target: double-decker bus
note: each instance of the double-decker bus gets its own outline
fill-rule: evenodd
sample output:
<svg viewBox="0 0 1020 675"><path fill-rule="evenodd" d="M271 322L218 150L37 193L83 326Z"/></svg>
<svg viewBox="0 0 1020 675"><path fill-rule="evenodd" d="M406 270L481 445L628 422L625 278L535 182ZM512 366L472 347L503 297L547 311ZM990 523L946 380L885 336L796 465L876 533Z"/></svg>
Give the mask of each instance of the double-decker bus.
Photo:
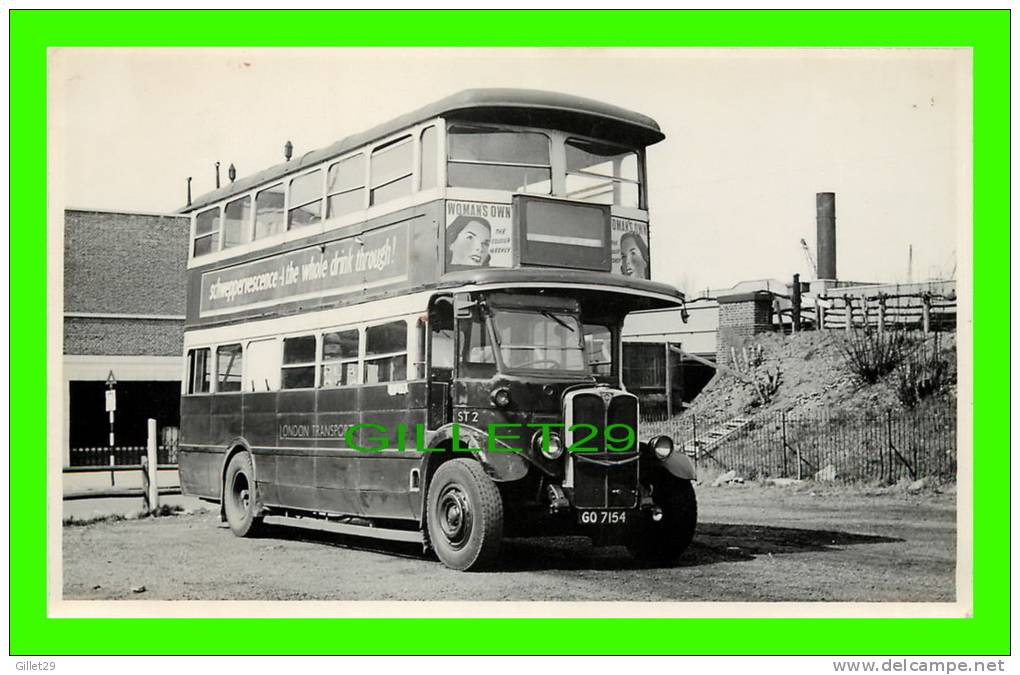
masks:
<svg viewBox="0 0 1020 675"><path fill-rule="evenodd" d="M480 89L465 91L201 196L183 210L192 216L179 460L182 491L221 503L221 515L236 535L251 536L266 524L304 525L347 534L421 543L452 569L478 569L497 562L503 536L581 532L601 544L624 544L640 559L666 563L682 554L697 525L693 463L666 436L642 437L637 398L623 387L621 327L629 312L683 307L683 294L669 285L651 282L645 148L665 138L653 119L606 103L561 94L526 90Z"/></svg>

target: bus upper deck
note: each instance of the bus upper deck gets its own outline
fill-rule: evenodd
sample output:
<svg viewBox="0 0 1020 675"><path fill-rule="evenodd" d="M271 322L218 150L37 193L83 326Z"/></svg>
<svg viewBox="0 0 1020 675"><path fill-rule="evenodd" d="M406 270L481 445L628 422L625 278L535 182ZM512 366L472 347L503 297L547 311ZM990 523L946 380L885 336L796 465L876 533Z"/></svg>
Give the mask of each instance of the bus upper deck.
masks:
<svg viewBox="0 0 1020 675"><path fill-rule="evenodd" d="M195 200L182 211L192 216L189 282L188 326L198 326L391 296L434 285L445 273L475 268L563 267L649 279L650 263L644 148L664 138L653 119L608 104L567 95L526 90L484 89L463 91L369 130L235 182Z"/></svg>

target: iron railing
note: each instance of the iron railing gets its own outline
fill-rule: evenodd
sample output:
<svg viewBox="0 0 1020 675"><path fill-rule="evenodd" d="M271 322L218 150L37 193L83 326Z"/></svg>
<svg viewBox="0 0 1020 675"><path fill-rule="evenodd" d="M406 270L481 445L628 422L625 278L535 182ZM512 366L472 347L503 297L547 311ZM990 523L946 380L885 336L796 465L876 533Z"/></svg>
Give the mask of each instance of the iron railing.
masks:
<svg viewBox="0 0 1020 675"><path fill-rule="evenodd" d="M957 468L957 422L954 408L908 412L887 410L879 412L851 412L835 411L819 413L786 412L750 415L739 418L715 418L687 413L668 419L642 419L642 438L658 433L670 434L680 450L688 453L706 474L733 470L744 479L786 478L894 482L905 478L913 480L922 477L955 480Z"/></svg>
<svg viewBox="0 0 1020 675"><path fill-rule="evenodd" d="M70 448L70 467L85 467L114 465L119 467L130 466L140 466L142 457L146 456L147 450L146 446L121 446L117 447L94 447ZM178 447L175 443L171 445L162 445L157 447L157 464L162 465L176 465L178 461Z"/></svg>

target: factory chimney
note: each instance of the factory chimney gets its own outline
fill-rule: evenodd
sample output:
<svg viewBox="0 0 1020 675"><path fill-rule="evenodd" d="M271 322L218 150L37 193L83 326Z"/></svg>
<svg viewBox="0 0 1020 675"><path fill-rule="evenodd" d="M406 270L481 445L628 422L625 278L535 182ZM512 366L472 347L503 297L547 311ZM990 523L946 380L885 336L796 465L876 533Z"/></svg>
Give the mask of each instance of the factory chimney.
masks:
<svg viewBox="0 0 1020 675"><path fill-rule="evenodd" d="M816 213L817 229L816 233L817 249L817 275L819 280L833 280L837 279L836 264L836 230L835 207L835 194L831 192L816 193Z"/></svg>

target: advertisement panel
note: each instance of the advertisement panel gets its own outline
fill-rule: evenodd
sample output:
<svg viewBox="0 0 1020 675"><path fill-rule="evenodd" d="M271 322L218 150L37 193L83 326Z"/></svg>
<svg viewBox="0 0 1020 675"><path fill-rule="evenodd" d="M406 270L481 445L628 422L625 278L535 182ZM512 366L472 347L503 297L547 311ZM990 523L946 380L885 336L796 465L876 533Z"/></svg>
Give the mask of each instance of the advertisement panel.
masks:
<svg viewBox="0 0 1020 675"><path fill-rule="evenodd" d="M650 258L648 242L648 223L614 216L611 220L611 229L613 245L612 256L612 272L641 279L650 279Z"/></svg>
<svg viewBox="0 0 1020 675"><path fill-rule="evenodd" d="M491 267L510 268L513 261L513 233L512 210L509 204L449 200L446 204L445 271L481 267Z"/></svg>
<svg viewBox="0 0 1020 675"><path fill-rule="evenodd" d="M406 222L362 234L277 255L224 269L202 274L199 316L205 317L225 314L299 300L340 295L406 280L408 268L408 232Z"/></svg>

